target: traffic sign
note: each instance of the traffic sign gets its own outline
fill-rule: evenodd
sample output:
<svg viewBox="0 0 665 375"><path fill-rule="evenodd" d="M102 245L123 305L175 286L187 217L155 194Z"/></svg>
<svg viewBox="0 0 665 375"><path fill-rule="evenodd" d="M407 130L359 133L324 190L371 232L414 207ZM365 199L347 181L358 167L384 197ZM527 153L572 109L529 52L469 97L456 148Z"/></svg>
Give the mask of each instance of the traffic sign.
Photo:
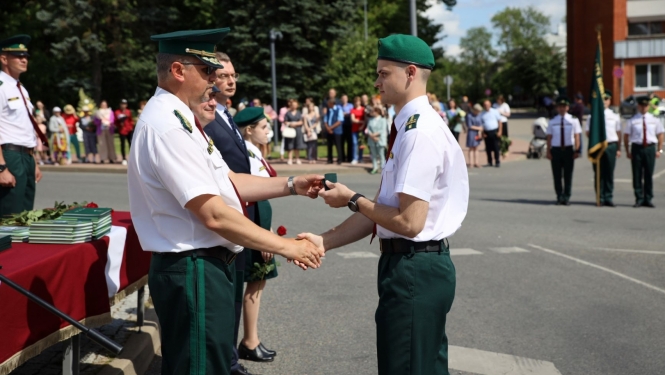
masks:
<svg viewBox="0 0 665 375"><path fill-rule="evenodd" d="M624 72L622 68L621 68L618 67L613 70L613 76L618 79L622 78L624 74Z"/></svg>
<svg viewBox="0 0 665 375"><path fill-rule="evenodd" d="M453 77L449 75L448 75L443 78L443 83L447 85L452 85L453 83Z"/></svg>

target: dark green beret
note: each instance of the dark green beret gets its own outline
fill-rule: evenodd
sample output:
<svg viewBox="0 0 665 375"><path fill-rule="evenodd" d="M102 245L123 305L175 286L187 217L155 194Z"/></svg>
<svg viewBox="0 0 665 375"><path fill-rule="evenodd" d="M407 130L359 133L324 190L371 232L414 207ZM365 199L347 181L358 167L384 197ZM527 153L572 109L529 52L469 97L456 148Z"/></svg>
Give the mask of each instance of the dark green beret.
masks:
<svg viewBox="0 0 665 375"><path fill-rule="evenodd" d="M196 57L206 65L217 68L223 68L223 66L217 59L215 55L216 47L226 35L230 32L230 28L220 28L218 29L177 31L169 33L151 36L151 40L159 42L159 52L163 53Z"/></svg>
<svg viewBox="0 0 665 375"><path fill-rule="evenodd" d="M31 42L31 37L24 34L19 34L21 35L16 35L2 41L0 41L0 51L11 54L17 56L29 56L27 46Z"/></svg>
<svg viewBox="0 0 665 375"><path fill-rule="evenodd" d="M650 101L649 97L647 96L639 96L641 97L637 97L636 100L637 104L645 106L649 105Z"/></svg>
<svg viewBox="0 0 665 375"><path fill-rule="evenodd" d="M265 118L264 111L263 107L248 107L239 112L232 118L238 127L243 127L258 123L260 120Z"/></svg>
<svg viewBox="0 0 665 375"><path fill-rule="evenodd" d="M558 97L557 97L555 102L556 102L557 105L568 105L570 104L570 100L565 96L560 96Z"/></svg>
<svg viewBox="0 0 665 375"><path fill-rule="evenodd" d="M422 68L432 70L435 65L435 61L433 53L428 44L421 39L411 35L395 34L378 40L378 60L386 60L415 65Z"/></svg>
<svg viewBox="0 0 665 375"><path fill-rule="evenodd" d="M605 98L612 98L612 92L608 90L605 90L604 95Z"/></svg>

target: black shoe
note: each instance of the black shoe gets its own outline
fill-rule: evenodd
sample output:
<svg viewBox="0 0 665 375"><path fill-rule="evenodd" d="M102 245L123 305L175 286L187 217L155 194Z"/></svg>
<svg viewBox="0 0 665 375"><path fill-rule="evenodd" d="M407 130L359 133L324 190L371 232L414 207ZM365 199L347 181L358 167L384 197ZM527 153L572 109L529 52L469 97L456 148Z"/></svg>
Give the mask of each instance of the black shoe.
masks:
<svg viewBox="0 0 665 375"><path fill-rule="evenodd" d="M556 205L558 206L563 204L561 201L557 200L555 204Z"/></svg>
<svg viewBox="0 0 665 375"><path fill-rule="evenodd" d="M633 208L638 208L642 206L644 204L637 202L633 205Z"/></svg>
<svg viewBox="0 0 665 375"><path fill-rule="evenodd" d="M500 163L497 163L495 167L498 168L500 168Z"/></svg>
<svg viewBox="0 0 665 375"><path fill-rule="evenodd" d="M651 208L655 208L655 205L653 203L649 202L644 202L642 205L642 206Z"/></svg>
<svg viewBox="0 0 665 375"><path fill-rule="evenodd" d="M259 343L258 348L265 353L270 356L276 356L276 351L265 348L265 346L261 343Z"/></svg>
<svg viewBox="0 0 665 375"><path fill-rule="evenodd" d="M260 375L258 374L253 374L241 364L238 364L239 368L234 371L231 371L231 375Z"/></svg>
<svg viewBox="0 0 665 375"><path fill-rule="evenodd" d="M257 362L271 362L274 360L274 356L269 355L261 350L258 346L251 350L248 348L241 342L238 347L238 355L239 359L242 359Z"/></svg>
<svg viewBox="0 0 665 375"><path fill-rule="evenodd" d="M616 207L614 203L610 201L606 201L608 202L605 202L601 205L608 207Z"/></svg>
<svg viewBox="0 0 665 375"><path fill-rule="evenodd" d="M566 206L570 206L571 204L569 200L566 200L561 203Z"/></svg>

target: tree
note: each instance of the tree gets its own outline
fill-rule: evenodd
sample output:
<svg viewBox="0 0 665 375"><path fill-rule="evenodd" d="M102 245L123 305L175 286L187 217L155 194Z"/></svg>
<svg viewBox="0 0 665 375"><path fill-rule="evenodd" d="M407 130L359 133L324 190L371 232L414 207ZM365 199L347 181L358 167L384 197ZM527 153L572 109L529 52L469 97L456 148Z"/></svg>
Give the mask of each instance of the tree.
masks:
<svg viewBox="0 0 665 375"><path fill-rule="evenodd" d="M363 36L356 34L333 43L330 58L324 70L327 78L327 82L326 87L334 87L341 93L348 94L351 98L358 96L375 92L374 84L376 77L376 53L377 39L373 37L365 41Z"/></svg>
<svg viewBox="0 0 665 375"><path fill-rule="evenodd" d="M460 46L462 50L460 57L464 63L461 70L461 76L467 83L468 94L473 100L477 100L483 97L485 89L489 88L490 74L491 69L496 53L491 43L492 34L484 27L476 27L468 30L466 36L462 37L460 41Z"/></svg>
<svg viewBox="0 0 665 375"><path fill-rule="evenodd" d="M550 22L550 18L541 13L533 7L521 8L515 8L507 7L506 9L494 15L491 20L494 27L499 30L499 38L498 43L504 47L504 52L511 53L514 49L525 48L535 48L542 47L544 43L544 36L547 32Z"/></svg>

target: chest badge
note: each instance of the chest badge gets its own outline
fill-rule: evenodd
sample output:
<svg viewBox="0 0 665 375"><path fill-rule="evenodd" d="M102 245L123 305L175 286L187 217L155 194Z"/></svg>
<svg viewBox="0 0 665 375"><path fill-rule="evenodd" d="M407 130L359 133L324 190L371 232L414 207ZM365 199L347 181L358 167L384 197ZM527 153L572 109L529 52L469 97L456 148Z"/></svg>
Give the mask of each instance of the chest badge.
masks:
<svg viewBox="0 0 665 375"><path fill-rule="evenodd" d="M394 154L391 152L389 156L389 159L393 159L394 158Z"/></svg>
<svg viewBox="0 0 665 375"><path fill-rule="evenodd" d="M191 125L188 120L184 117L180 111L176 110L174 110L174 114L178 119L181 123L183 127L184 128L190 133L192 133L193 129Z"/></svg>
<svg viewBox="0 0 665 375"><path fill-rule="evenodd" d="M417 127L417 122L419 118L420 115L419 114L415 114L410 117L407 122L405 132L415 128Z"/></svg>
<svg viewBox="0 0 665 375"><path fill-rule="evenodd" d="M212 154L214 150L214 144L211 138L208 138L208 143L207 152L210 154Z"/></svg>

